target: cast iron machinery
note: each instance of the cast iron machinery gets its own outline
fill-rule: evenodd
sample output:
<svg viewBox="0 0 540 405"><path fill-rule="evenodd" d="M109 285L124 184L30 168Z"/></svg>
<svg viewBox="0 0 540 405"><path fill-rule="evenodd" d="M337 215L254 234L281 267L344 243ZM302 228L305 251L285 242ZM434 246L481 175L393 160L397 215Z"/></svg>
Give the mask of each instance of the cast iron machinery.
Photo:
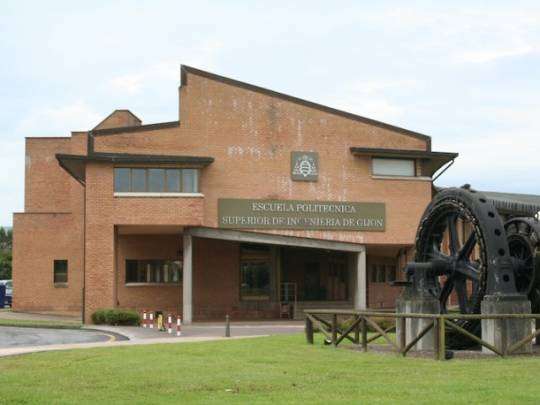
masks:
<svg viewBox="0 0 540 405"><path fill-rule="evenodd" d="M438 193L427 207L421 219L417 232L415 261L405 267L407 277L402 299L438 299L441 313L458 310L462 314L480 313L482 301L486 295L505 297L527 296L531 301L533 312L540 312L540 225L537 218L513 218L505 224L494 205L485 195L466 186L459 188L449 188ZM480 336L480 322L475 320L460 320L460 327ZM470 342L451 336L448 344L455 349L470 346Z"/></svg>

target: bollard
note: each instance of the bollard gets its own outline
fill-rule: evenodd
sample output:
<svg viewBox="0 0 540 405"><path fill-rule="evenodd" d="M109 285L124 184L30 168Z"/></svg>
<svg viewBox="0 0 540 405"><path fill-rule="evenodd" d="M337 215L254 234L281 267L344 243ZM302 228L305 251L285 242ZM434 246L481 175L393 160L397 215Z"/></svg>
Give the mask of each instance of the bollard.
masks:
<svg viewBox="0 0 540 405"><path fill-rule="evenodd" d="M176 336L180 336L182 335L181 328L181 317L179 316L177 316L177 329Z"/></svg>
<svg viewBox="0 0 540 405"><path fill-rule="evenodd" d="M170 335L172 332L172 315L169 313L167 317L167 331Z"/></svg>
<svg viewBox="0 0 540 405"><path fill-rule="evenodd" d="M226 318L225 333L225 337L229 337L231 336L230 331L230 319L228 314L227 313Z"/></svg>
<svg viewBox="0 0 540 405"><path fill-rule="evenodd" d="M155 313L151 312L149 314L149 328L152 329L154 328L154 314Z"/></svg>
<svg viewBox="0 0 540 405"><path fill-rule="evenodd" d="M145 310L143 310L143 328L147 328L147 311Z"/></svg>

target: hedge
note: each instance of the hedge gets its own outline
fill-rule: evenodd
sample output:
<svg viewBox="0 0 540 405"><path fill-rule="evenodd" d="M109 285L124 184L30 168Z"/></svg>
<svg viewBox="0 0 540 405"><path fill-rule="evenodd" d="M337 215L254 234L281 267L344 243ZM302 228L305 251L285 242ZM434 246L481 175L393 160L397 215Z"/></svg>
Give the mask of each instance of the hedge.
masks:
<svg viewBox="0 0 540 405"><path fill-rule="evenodd" d="M139 314L135 311L131 310L113 309L109 309L108 308L96 310L92 315L92 320L95 325L104 324L117 326L118 325L127 325L138 326L140 323L140 318Z"/></svg>

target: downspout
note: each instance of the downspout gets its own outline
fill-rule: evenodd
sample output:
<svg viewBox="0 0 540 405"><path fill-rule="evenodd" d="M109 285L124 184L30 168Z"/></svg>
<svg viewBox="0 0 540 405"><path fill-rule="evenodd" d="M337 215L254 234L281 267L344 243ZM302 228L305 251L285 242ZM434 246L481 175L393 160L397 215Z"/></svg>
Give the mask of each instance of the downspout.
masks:
<svg viewBox="0 0 540 405"><path fill-rule="evenodd" d="M86 201L87 197L86 188L86 165L85 168L85 178L84 191L83 214L83 248L82 269L83 273L82 290L82 323L85 324L85 318L86 310L85 306L86 284L86 221ZM93 154L94 146L93 132L92 130L88 132L87 139L87 156Z"/></svg>

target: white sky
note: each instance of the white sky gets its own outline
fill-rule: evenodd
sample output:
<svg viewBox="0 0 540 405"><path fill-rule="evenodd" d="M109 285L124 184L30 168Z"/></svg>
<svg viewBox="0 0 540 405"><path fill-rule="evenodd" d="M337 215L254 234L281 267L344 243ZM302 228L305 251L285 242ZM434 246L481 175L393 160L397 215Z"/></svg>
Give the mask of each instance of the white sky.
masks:
<svg viewBox="0 0 540 405"><path fill-rule="evenodd" d="M0 225L11 225L13 212L23 211L24 185L24 136L67 136L73 130L88 130L116 108L129 108L146 123L177 120L179 67L182 63L417 131L433 136L433 149L461 153L455 165L437 181L440 186L470 183L477 189L540 194L539 163L540 145L540 2L456 1L409 2L397 1L300 1L291 6L289 2L187 1L42 1L1 0L0 9L0 162Z"/></svg>

